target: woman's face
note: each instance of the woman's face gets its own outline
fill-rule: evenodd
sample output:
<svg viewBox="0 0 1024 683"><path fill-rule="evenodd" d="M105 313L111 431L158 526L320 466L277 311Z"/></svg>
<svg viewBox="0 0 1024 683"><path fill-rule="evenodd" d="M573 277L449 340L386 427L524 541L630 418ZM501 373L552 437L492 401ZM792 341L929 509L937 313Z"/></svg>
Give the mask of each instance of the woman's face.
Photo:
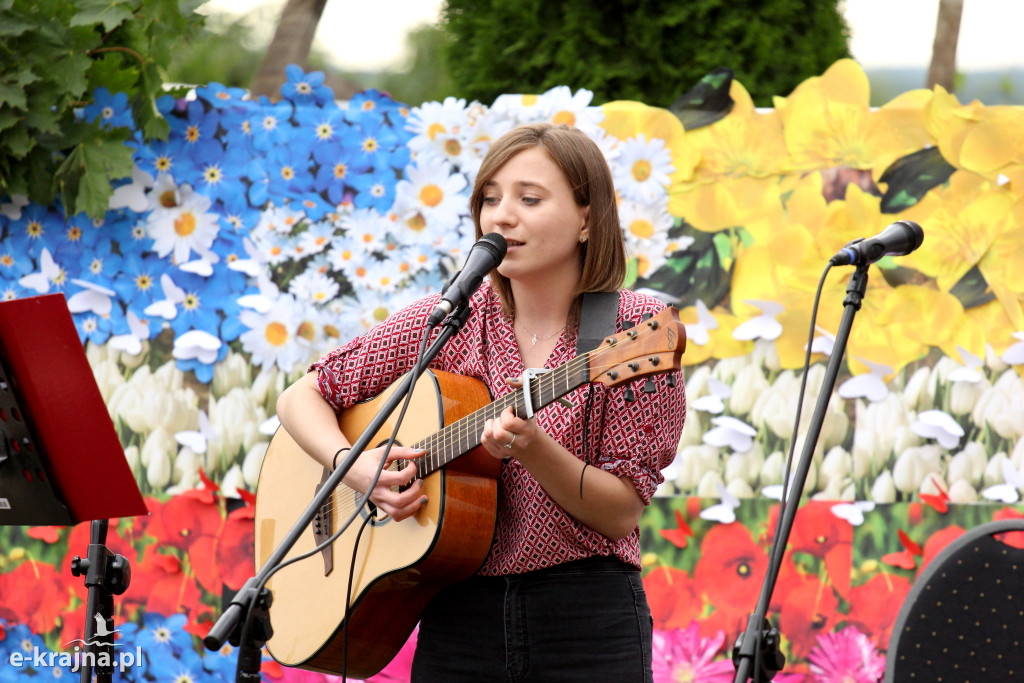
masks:
<svg viewBox="0 0 1024 683"><path fill-rule="evenodd" d="M542 147L532 147L518 153L502 166L485 186L480 214L480 223L483 234L494 232L503 236L508 242L508 253L498 268L498 272L511 280L527 279L531 276L546 278L570 270L578 275L580 238L588 235L587 220L589 209L577 205L567 180Z"/></svg>

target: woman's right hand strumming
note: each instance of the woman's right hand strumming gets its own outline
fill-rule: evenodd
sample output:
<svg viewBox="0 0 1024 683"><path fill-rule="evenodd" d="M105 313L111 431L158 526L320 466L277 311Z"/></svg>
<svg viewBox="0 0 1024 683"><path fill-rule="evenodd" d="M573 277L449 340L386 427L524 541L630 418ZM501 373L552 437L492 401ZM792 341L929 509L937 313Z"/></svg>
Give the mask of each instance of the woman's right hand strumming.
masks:
<svg viewBox="0 0 1024 683"><path fill-rule="evenodd" d="M346 455L350 443L339 427L338 416L318 390L316 372L310 372L291 385L279 396L276 407L282 425L303 451L326 468L333 471ZM423 455L423 450L397 445L392 447L380 476L370 494L370 501L382 511L398 521L411 516L426 502L414 462L402 469L388 467L396 461L410 461ZM370 488L384 453L384 447L377 447L364 452L345 475L343 481L349 487L364 494Z"/></svg>

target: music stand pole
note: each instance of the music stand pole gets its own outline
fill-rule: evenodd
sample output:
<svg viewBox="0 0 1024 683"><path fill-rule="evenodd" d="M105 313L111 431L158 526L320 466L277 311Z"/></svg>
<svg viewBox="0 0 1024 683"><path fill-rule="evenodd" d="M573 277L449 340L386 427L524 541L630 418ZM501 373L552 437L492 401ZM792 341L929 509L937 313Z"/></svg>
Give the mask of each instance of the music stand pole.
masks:
<svg viewBox="0 0 1024 683"><path fill-rule="evenodd" d="M768 565L755 611L750 617L733 650L733 660L736 672L734 683L744 683L749 680L770 680L784 667L785 657L779 650L779 633L767 622L767 612L782 563L812 459L843 358L855 315L860 308L867 286L867 263L857 267L848 284L844 301L844 312L829 361L801 455L792 479L792 488L781 502L782 509L777 534L773 542Z"/></svg>
<svg viewBox="0 0 1024 683"><path fill-rule="evenodd" d="M262 647L273 634L267 611L272 601L272 595L264 585L281 563L302 534L308 531L313 519L359 456L413 387L418 378L411 372L397 390L390 395L360 436L354 441L350 450L320 488L281 542L273 551L256 575L246 581L204 639L207 650L218 651L226 640L240 649L235 681L258 681ZM460 303L449 315L433 343L424 353L417 366L422 371L444 346L462 327L472 311L468 306ZM254 626L251 630L248 620L243 620L246 610L251 610Z"/></svg>
<svg viewBox="0 0 1024 683"><path fill-rule="evenodd" d="M108 519L91 521L91 537L86 559L76 555L71 562L71 571L74 576L84 576L88 594L86 612L85 645L82 652L80 683L91 683L94 670L97 683L108 683L112 680L114 665L114 643L113 596L123 594L130 584L130 564L124 556L112 553L105 544L108 527ZM97 629L102 622L104 628L102 633Z"/></svg>

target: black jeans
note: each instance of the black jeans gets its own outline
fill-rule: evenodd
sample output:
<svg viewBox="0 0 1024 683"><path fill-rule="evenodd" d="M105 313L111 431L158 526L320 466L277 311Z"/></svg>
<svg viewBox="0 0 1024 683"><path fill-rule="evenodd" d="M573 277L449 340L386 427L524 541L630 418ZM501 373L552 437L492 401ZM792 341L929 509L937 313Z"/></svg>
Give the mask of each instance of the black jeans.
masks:
<svg viewBox="0 0 1024 683"><path fill-rule="evenodd" d="M615 558L593 557L526 574L501 577L474 577L443 590L427 607L421 620L411 679L413 683L451 683L589 681L616 683L647 683L651 682L652 621L639 571Z"/></svg>

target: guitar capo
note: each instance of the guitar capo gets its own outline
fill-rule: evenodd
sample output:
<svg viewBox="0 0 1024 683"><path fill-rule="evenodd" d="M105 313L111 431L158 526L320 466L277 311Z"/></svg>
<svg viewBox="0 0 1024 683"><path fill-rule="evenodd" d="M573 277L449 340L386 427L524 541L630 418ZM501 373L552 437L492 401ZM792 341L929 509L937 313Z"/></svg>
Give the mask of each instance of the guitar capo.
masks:
<svg viewBox="0 0 1024 683"><path fill-rule="evenodd" d="M523 373L520 379L524 396L525 419L531 419L535 413L532 402L531 381L537 378L541 375L550 371L549 369L539 368L528 368Z"/></svg>

